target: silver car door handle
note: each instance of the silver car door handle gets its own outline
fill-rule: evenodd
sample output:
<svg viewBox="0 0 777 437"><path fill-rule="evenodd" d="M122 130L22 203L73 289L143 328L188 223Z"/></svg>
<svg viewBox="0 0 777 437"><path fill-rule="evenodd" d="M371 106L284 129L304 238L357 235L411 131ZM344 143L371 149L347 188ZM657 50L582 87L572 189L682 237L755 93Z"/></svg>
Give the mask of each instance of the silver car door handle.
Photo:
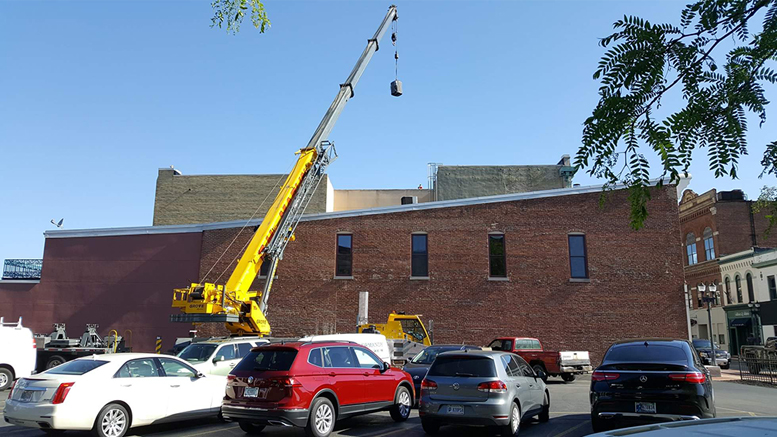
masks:
<svg viewBox="0 0 777 437"><path fill-rule="evenodd" d="M518 383L516 383L515 386L516 388L520 388L522 386Z"/></svg>
<svg viewBox="0 0 777 437"><path fill-rule="evenodd" d="M233 363L228 366L234 368L236 365L236 363Z"/></svg>
<svg viewBox="0 0 777 437"><path fill-rule="evenodd" d="M176 385L171 384L170 387L176 388L180 387L180 384L174 384Z"/></svg>
<svg viewBox="0 0 777 437"><path fill-rule="evenodd" d="M123 384L119 386L123 387L130 387L133 385L131 384Z"/></svg>

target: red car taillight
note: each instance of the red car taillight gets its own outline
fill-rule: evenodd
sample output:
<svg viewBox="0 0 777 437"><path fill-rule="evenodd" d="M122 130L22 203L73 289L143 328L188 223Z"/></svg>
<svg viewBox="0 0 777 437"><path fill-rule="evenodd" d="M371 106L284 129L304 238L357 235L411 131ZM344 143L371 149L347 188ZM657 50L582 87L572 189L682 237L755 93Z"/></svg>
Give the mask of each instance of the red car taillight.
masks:
<svg viewBox="0 0 777 437"><path fill-rule="evenodd" d="M61 383L56 392L52 401L52 404L60 404L64 402L71 388L74 384L74 382L67 383Z"/></svg>
<svg viewBox="0 0 777 437"><path fill-rule="evenodd" d="M424 379L423 379L421 383L421 392L435 392L438 386L436 382L432 380Z"/></svg>
<svg viewBox="0 0 777 437"><path fill-rule="evenodd" d="M231 374L227 375L227 380L228 382L233 381L235 380L236 376Z"/></svg>
<svg viewBox="0 0 777 437"><path fill-rule="evenodd" d="M295 387L303 385L295 379L291 377L286 377L282 378L274 379L270 380L270 387Z"/></svg>
<svg viewBox="0 0 777 437"><path fill-rule="evenodd" d="M482 392L493 393L504 393L507 391L507 387L505 383L501 381L493 381L489 382L485 382L481 383L477 386L477 390Z"/></svg>
<svg viewBox="0 0 777 437"><path fill-rule="evenodd" d="M10 399L12 398L14 389L17 382L18 381L13 381L11 385L9 395L8 394L8 399Z"/></svg>
<svg viewBox="0 0 777 437"><path fill-rule="evenodd" d="M607 381L614 380L618 379L620 375L617 373L597 371L594 371L592 375L592 381Z"/></svg>
<svg viewBox="0 0 777 437"><path fill-rule="evenodd" d="M700 372L690 372L692 373L672 374L668 376L670 380L674 381L678 381L699 384L703 384L706 380L706 375Z"/></svg>

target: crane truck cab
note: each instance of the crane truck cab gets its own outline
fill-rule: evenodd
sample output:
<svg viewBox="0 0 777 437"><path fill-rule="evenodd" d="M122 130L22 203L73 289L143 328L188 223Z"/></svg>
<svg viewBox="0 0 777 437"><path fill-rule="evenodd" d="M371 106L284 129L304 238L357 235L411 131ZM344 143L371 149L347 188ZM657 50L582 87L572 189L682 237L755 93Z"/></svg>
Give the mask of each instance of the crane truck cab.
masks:
<svg viewBox="0 0 777 437"><path fill-rule="evenodd" d="M36 343L31 330L22 326L22 321L21 316L17 322L6 323L0 316L0 362L0 391L10 388L14 380L31 375L35 369L36 364L37 352Z"/></svg>
<svg viewBox="0 0 777 437"><path fill-rule="evenodd" d="M382 324L374 324L368 323L357 326L357 332L362 333L376 333L384 335L387 338L393 340L406 340L422 344L425 346L432 346L432 340L426 328L421 320L421 315L408 315L403 312L393 312L389 314L387 322Z"/></svg>
<svg viewBox="0 0 777 437"><path fill-rule="evenodd" d="M229 338L210 338L193 342L178 353L177 357L186 361L198 371L206 375L227 376L230 372L250 351L254 347L269 343L268 340L257 337L231 337Z"/></svg>

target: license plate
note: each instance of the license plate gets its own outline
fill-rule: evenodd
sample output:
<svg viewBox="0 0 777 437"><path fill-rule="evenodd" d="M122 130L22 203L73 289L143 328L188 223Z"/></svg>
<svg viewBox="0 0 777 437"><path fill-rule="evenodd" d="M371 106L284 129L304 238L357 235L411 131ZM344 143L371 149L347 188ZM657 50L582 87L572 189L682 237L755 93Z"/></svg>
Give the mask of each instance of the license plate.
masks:
<svg viewBox="0 0 777 437"><path fill-rule="evenodd" d="M636 402L635 405L635 412L638 413L656 413L656 404L651 402Z"/></svg>
<svg viewBox="0 0 777 437"><path fill-rule="evenodd" d="M244 397L248 398L250 397L256 398L258 395L259 388L255 387L246 387L244 391Z"/></svg>
<svg viewBox="0 0 777 437"><path fill-rule="evenodd" d="M447 406L447 414L458 415L463 415L464 411L462 406L457 406L453 405L451 406Z"/></svg>

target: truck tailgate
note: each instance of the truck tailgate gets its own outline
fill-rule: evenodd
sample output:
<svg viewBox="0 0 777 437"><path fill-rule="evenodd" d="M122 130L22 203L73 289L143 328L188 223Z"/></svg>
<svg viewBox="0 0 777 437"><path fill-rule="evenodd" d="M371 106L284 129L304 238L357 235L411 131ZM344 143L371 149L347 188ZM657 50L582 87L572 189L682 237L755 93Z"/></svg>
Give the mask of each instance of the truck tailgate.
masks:
<svg viewBox="0 0 777 437"><path fill-rule="evenodd" d="M590 365L590 359L588 351L559 351L560 359L560 364L570 366L579 365Z"/></svg>

